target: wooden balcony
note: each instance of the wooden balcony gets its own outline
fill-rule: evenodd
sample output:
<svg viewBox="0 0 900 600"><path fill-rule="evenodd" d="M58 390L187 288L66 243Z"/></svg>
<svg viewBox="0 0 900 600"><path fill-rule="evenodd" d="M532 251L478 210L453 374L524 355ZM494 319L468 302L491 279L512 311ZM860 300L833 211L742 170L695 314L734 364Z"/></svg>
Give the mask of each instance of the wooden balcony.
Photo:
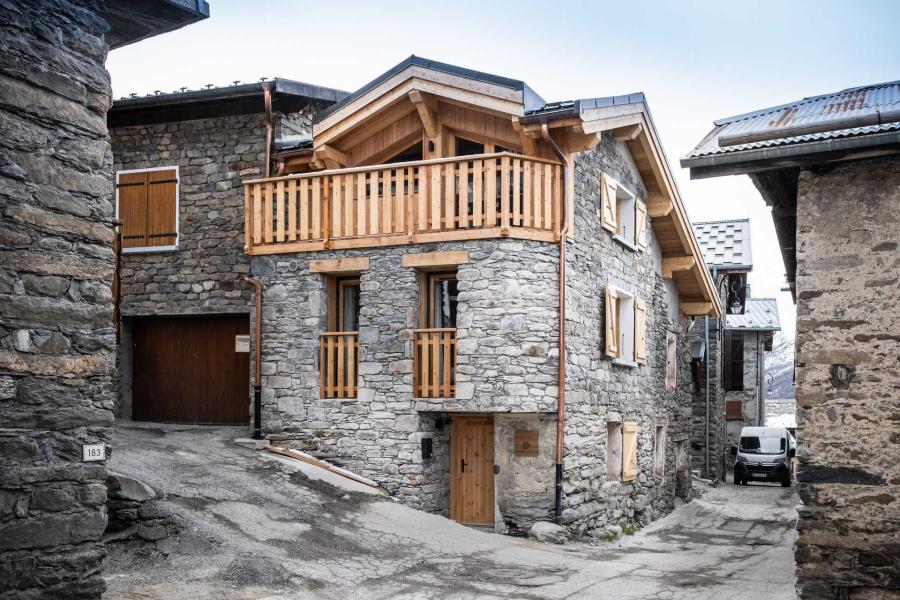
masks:
<svg viewBox="0 0 900 600"><path fill-rule="evenodd" d="M547 160L507 153L498 153L334 170L245 182L245 251L252 255L312 251L333 248L356 248L497 237L509 237L550 241L558 241L563 197L561 164Z"/></svg>
<svg viewBox="0 0 900 600"><path fill-rule="evenodd" d="M320 397L325 398L353 398L357 397L358 355L358 332L325 332L320 334Z"/></svg>
<svg viewBox="0 0 900 600"><path fill-rule="evenodd" d="M414 329L414 398L451 398L455 396L456 362L456 328L440 328L436 329Z"/></svg>

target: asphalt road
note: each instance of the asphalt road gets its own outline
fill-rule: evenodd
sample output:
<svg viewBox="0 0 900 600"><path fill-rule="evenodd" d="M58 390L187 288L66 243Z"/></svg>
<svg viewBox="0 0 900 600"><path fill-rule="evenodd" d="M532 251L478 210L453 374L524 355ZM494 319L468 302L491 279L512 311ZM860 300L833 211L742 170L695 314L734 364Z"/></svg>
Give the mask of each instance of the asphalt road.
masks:
<svg viewBox="0 0 900 600"><path fill-rule="evenodd" d="M301 468L292 460L235 446L230 440L245 435L245 428L150 426L119 423L109 468L140 479L167 497L162 504L173 510L184 529L180 534L152 544L129 541L109 544L105 570L108 586L106 600L239 599L294 600L308 598L342 599L422 598L611 599L795 599L792 548L798 499L793 489L763 484L740 487L725 483L622 541L598 546L579 543L554 546L469 529L441 517L417 511L353 486L335 487L326 480L311 478L309 468Z"/></svg>

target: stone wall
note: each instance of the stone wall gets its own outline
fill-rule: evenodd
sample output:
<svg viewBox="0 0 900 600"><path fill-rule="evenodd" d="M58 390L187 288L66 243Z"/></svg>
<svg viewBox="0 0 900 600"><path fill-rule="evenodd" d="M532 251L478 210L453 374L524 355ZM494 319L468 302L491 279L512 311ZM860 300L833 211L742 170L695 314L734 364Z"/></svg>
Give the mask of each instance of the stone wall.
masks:
<svg viewBox="0 0 900 600"><path fill-rule="evenodd" d="M599 225L600 181L602 172L610 175L643 200L647 194L626 146L606 132L595 149L578 155L575 165L575 211L576 239L568 248L567 305L567 400L569 408L565 434L564 489L565 495L563 521L578 534L602 531L625 522L643 525L672 509L675 497L676 445L689 439L691 431L691 394L690 355L685 333L688 322L678 316L678 296L671 281L660 277L661 255L648 220L647 228L648 252L638 251L616 240ZM609 283L628 291L647 303L647 364L631 367L616 365L604 354L604 290ZM607 421L634 421L638 423L638 477L634 482L607 481ZM665 391L666 341L670 333L678 338L676 391ZM666 464L661 476L653 470L654 436L657 425L666 427Z"/></svg>
<svg viewBox="0 0 900 600"><path fill-rule="evenodd" d="M765 352L760 334L753 331L742 331L732 330L732 333L737 333L743 336L744 342L743 390L724 391L725 401L740 401L742 409L742 419L727 420L727 447L739 444L741 429L746 426L765 426L764 407L762 422L758 422L758 393L760 374L756 369L763 369L762 378L765 379L764 364ZM732 471L734 466L732 461L728 461L728 470ZM764 397L762 401L764 406Z"/></svg>
<svg viewBox="0 0 900 600"><path fill-rule="evenodd" d="M250 259L244 252L244 200L243 179L261 176L264 160L265 116L261 113L115 128L111 132L115 171L179 166L179 216L178 249L173 251L123 254L121 274L121 311L125 320L121 348L122 383L119 416L130 417L130 317L150 315L249 314L254 290L242 279L250 272ZM312 116L325 105L314 102L301 111L287 115L274 114L276 132L289 120L293 129L311 128Z"/></svg>
<svg viewBox="0 0 900 600"><path fill-rule="evenodd" d="M898 394L900 387L900 306L898 302L900 275L900 162L896 156L848 163L800 174L797 208L797 411L800 494L804 504L800 511L796 549L798 588L803 599L896 597L900 589L900 464Z"/></svg>
<svg viewBox="0 0 900 600"><path fill-rule="evenodd" d="M82 443L108 443L113 420L111 382L115 361L110 286L113 272L111 156L105 117L110 98L109 76L105 69L107 24L89 6L64 0L9 0L0 6L0 236L0 595L4 598L99 598L105 586L99 572L104 552L98 541L106 525L105 463L82 463Z"/></svg>
<svg viewBox="0 0 900 600"><path fill-rule="evenodd" d="M708 337L704 330L706 326L702 317L696 319L690 329L687 342L703 342L708 338L709 415L709 463L707 469L707 409L705 379L707 378L707 366L701 360L699 364L700 372L696 374L698 385L693 392L690 450L691 470L701 476L716 480L724 480L726 467L730 462L729 447L727 442L724 392L720 375L722 360L722 322L715 318L708 318ZM722 299L724 307L724 293Z"/></svg>

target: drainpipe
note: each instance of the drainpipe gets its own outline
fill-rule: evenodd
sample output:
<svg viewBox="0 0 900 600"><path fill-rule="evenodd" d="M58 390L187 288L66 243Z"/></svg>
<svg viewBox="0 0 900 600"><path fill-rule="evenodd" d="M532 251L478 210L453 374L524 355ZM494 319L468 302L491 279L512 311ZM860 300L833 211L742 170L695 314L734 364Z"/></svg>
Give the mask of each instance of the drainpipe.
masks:
<svg viewBox="0 0 900 600"><path fill-rule="evenodd" d="M261 340L262 305L263 295L262 285L259 280L249 275L245 275L245 280L255 288L255 304L256 308L255 331L255 363L254 390L254 424L253 439L262 440L261 425L261 355L262 351Z"/></svg>
<svg viewBox="0 0 900 600"><path fill-rule="evenodd" d="M265 140L265 155L264 174L265 178L271 177L271 154L273 131L272 106L271 89L269 82L263 82L262 86L263 90L264 100L266 125Z"/></svg>
<svg viewBox="0 0 900 600"><path fill-rule="evenodd" d="M757 402L756 411L756 426L765 426L765 423L763 419L763 398L762 393L761 346L761 332L757 332L756 378L757 382L756 389L756 398Z"/></svg>
<svg viewBox="0 0 900 600"><path fill-rule="evenodd" d="M563 164L563 206L560 212L561 216L559 263L559 337L558 341L559 351L558 397L556 444L555 487L555 520L558 525L561 521L562 507L562 492L564 441L564 428L566 393L566 345L565 312L566 252L566 242L569 226L568 219L568 195L567 174L568 160L550 135L547 122L542 122L541 127L542 138L546 141Z"/></svg>

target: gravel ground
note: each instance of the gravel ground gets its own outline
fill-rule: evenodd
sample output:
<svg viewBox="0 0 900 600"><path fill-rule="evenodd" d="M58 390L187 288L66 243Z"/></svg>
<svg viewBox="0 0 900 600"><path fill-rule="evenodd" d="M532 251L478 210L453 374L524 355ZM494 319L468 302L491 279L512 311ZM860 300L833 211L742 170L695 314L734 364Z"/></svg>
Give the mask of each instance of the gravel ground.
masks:
<svg viewBox="0 0 900 600"><path fill-rule="evenodd" d="M478 531L366 492L362 486L315 475L315 470L285 458L236 446L231 440L246 435L246 428L199 427L118 423L109 468L144 481L166 497L161 504L183 528L179 534L154 543L127 540L108 544L106 600L189 599L286 599L481 598L548 599L552 598L773 599L795 598L792 550L797 499L794 490L764 484L745 487L723 484L635 534L609 544L595 545L576 543L554 546Z"/></svg>

